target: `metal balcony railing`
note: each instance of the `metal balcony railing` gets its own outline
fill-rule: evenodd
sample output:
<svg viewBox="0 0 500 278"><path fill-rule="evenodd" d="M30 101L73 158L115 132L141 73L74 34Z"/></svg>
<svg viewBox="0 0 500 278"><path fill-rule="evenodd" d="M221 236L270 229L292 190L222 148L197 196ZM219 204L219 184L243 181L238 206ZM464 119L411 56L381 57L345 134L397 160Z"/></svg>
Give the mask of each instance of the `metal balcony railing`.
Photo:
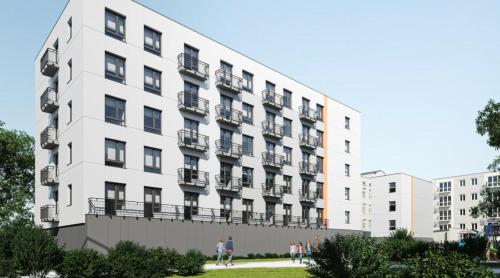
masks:
<svg viewBox="0 0 500 278"><path fill-rule="evenodd" d="M317 174L317 169L316 164L311 163L306 161L302 161L300 162L299 163L299 172L300 174L309 175L313 176Z"/></svg>
<svg viewBox="0 0 500 278"><path fill-rule="evenodd" d="M265 166L273 167L278 168L282 168L284 163L284 157L283 155L279 155L272 152L263 152L262 155L262 164Z"/></svg>
<svg viewBox="0 0 500 278"><path fill-rule="evenodd" d="M42 222L57 222L59 221L58 216L58 206L56 205L45 205L41 207L40 208L40 218Z"/></svg>
<svg viewBox="0 0 500 278"><path fill-rule="evenodd" d="M284 194L284 186L275 184L272 184L262 183L262 195L265 197L271 197L278 198L282 198Z"/></svg>
<svg viewBox="0 0 500 278"><path fill-rule="evenodd" d="M209 184L209 174L208 172L200 171L196 169L186 168L179 168L177 172L178 172L178 183L181 185L185 185L197 187L206 189Z"/></svg>
<svg viewBox="0 0 500 278"><path fill-rule="evenodd" d="M178 58L178 68L179 72L192 77L203 81L209 79L209 66L208 64L190 56L183 53L180 53L177 58Z"/></svg>
<svg viewBox="0 0 500 278"><path fill-rule="evenodd" d="M49 186L57 185L58 183L58 167L56 166L47 166L41 170L40 173L40 180L42 185Z"/></svg>
<svg viewBox="0 0 500 278"><path fill-rule="evenodd" d="M307 191L299 190L299 200L303 202L316 202L317 198L317 196L316 192L312 191Z"/></svg>
<svg viewBox="0 0 500 278"><path fill-rule="evenodd" d="M242 156L242 145L233 143L228 141L220 140L221 139L217 140L216 141L216 154L219 156L236 159L240 159Z"/></svg>
<svg viewBox="0 0 500 278"><path fill-rule="evenodd" d="M276 124L273 122L268 121L264 121L260 124L262 124L262 131L263 135L280 139L283 137L283 126Z"/></svg>
<svg viewBox="0 0 500 278"><path fill-rule="evenodd" d="M306 106L300 106L299 109L299 115L300 119L312 122L316 122L317 118L318 119L318 112Z"/></svg>
<svg viewBox="0 0 500 278"><path fill-rule="evenodd" d="M207 99L201 98L192 94L186 93L182 91L178 93L178 108L181 110L191 112L200 115L205 116L209 114L209 102Z"/></svg>
<svg viewBox="0 0 500 278"><path fill-rule="evenodd" d="M58 64L58 53L55 49L48 48L45 52L40 61L40 69L42 74L46 76L52 77L57 72L59 67Z"/></svg>
<svg viewBox="0 0 500 278"><path fill-rule="evenodd" d="M318 138L307 134L299 134L299 145L302 147L313 149L317 148L318 146Z"/></svg>
<svg viewBox="0 0 500 278"><path fill-rule="evenodd" d="M273 91L266 89L262 91L262 101L263 105L274 108L280 110L283 108L283 96L280 95Z"/></svg>
<svg viewBox="0 0 500 278"><path fill-rule="evenodd" d="M220 122L228 124L234 126L240 126L242 123L242 112L237 110L220 104L216 106L216 120Z"/></svg>
<svg viewBox="0 0 500 278"><path fill-rule="evenodd" d="M50 127L45 128L40 135L40 143L42 148L45 149L53 149L58 146L58 130L54 127L48 126Z"/></svg>
<svg viewBox="0 0 500 278"><path fill-rule="evenodd" d="M234 93L239 94L242 92L242 78L239 77L234 75L230 72L225 71L221 69L220 69L215 72L216 77L216 81L215 83L217 87L221 88Z"/></svg>
<svg viewBox="0 0 500 278"><path fill-rule="evenodd" d="M228 192L241 193L242 189L242 179L240 178L224 175L216 175L215 178L217 183L216 188L217 190L224 191Z"/></svg>
<svg viewBox="0 0 500 278"><path fill-rule="evenodd" d="M58 96L57 92L54 88L50 87L47 87L40 97L40 107L43 112L52 113L56 110L57 110L59 106L58 101Z"/></svg>
<svg viewBox="0 0 500 278"><path fill-rule="evenodd" d="M178 134L178 146L198 151L204 152L208 150L209 148L209 137L204 135L199 134L199 133L192 130L187 129L183 129L178 131L177 136Z"/></svg>

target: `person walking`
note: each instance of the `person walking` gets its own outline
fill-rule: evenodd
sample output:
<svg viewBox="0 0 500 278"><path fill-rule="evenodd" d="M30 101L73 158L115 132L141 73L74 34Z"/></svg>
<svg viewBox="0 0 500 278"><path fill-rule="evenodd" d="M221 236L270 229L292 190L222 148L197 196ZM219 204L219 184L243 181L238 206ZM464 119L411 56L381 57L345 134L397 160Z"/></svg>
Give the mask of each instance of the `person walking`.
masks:
<svg viewBox="0 0 500 278"><path fill-rule="evenodd" d="M221 238L217 244L216 246L217 260L216 265L219 265L219 263L224 263L223 257L224 255L225 247L224 249L224 244L222 238Z"/></svg>
<svg viewBox="0 0 500 278"><path fill-rule="evenodd" d="M299 242L297 246L298 260L299 258L299 264L302 264L302 260L304 251L304 248L302 242Z"/></svg>
<svg viewBox="0 0 500 278"><path fill-rule="evenodd" d="M306 241L305 250L308 262L307 263L309 266L311 263L311 250L312 252L311 247L312 249L310 240L308 240Z"/></svg>
<svg viewBox="0 0 500 278"><path fill-rule="evenodd" d="M232 238L232 236L229 236L227 241L226 244L225 249L227 254L229 255L227 260L225 264L226 268L229 263L230 263L232 267L234 265L232 259L233 259L234 251L234 244Z"/></svg>
<svg viewBox="0 0 500 278"><path fill-rule="evenodd" d="M314 241L314 249L317 250L319 249L320 243L319 237L320 236L316 235Z"/></svg>
<svg viewBox="0 0 500 278"><path fill-rule="evenodd" d="M290 248L289 253L290 251L290 256L292 263L295 263L295 259L296 247L293 240L291 241L290 242Z"/></svg>

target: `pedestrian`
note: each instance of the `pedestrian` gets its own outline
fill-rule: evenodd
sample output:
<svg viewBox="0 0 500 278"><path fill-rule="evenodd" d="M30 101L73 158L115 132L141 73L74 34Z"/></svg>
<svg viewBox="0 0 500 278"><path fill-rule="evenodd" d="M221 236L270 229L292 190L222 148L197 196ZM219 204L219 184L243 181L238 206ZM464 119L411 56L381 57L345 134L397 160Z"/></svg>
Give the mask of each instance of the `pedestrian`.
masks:
<svg viewBox="0 0 500 278"><path fill-rule="evenodd" d="M219 265L219 263L225 263L223 262L224 250L225 252L224 244L222 238L218 241L218 242L216 246L217 260L216 265Z"/></svg>
<svg viewBox="0 0 500 278"><path fill-rule="evenodd" d="M307 264L310 265L311 263L311 250L312 252L311 247L312 249L310 240L307 240L306 242L305 249L308 262Z"/></svg>
<svg viewBox="0 0 500 278"><path fill-rule="evenodd" d="M299 261L299 264L302 264L302 260L304 249L302 242L299 242L297 248L298 257Z"/></svg>
<svg viewBox="0 0 500 278"><path fill-rule="evenodd" d="M290 256L292 263L295 263L295 258L296 248L293 240L291 241L290 242Z"/></svg>
<svg viewBox="0 0 500 278"><path fill-rule="evenodd" d="M314 249L318 250L320 245L320 242L319 237L320 236L316 235L314 241Z"/></svg>
<svg viewBox="0 0 500 278"><path fill-rule="evenodd" d="M227 255L228 253L228 258L225 264L226 268L229 263L230 263L232 267L234 265L232 259L233 259L234 251L234 246L232 238L232 236L229 236L227 241L226 244L225 248Z"/></svg>

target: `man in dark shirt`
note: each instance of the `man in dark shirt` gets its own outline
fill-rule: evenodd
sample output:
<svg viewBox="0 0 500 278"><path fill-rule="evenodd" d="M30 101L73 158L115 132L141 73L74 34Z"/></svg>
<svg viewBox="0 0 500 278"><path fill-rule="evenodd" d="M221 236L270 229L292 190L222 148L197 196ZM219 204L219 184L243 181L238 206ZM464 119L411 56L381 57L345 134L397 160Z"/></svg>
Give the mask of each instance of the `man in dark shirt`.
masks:
<svg viewBox="0 0 500 278"><path fill-rule="evenodd" d="M225 264L226 268L229 263L232 265L234 265L232 261L234 251L234 247L233 243L232 238L233 237L229 236L227 241L226 244L225 249L229 256Z"/></svg>

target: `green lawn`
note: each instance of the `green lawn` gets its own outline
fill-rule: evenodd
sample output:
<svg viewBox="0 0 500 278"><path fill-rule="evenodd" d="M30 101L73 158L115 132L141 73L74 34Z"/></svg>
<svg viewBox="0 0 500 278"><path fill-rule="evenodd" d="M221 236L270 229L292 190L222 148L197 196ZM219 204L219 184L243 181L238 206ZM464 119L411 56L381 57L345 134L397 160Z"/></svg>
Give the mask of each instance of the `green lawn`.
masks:
<svg viewBox="0 0 500 278"><path fill-rule="evenodd" d="M277 278L303 278L308 277L308 273L306 272L305 268L262 268L240 269L235 269L227 268L229 269L211 270L207 271L197 276L189 276L187 277L210 278L214 277L221 278L237 277L240 278L266 278L270 277ZM174 276L179 278L181 276Z"/></svg>
<svg viewBox="0 0 500 278"><path fill-rule="evenodd" d="M282 261L287 261L291 259L285 258L260 258L258 259L237 259L233 260L235 264L236 263L255 262L263 262ZM216 262L216 260L208 260L207 259L206 264L215 264ZM227 257L224 258L227 259Z"/></svg>

